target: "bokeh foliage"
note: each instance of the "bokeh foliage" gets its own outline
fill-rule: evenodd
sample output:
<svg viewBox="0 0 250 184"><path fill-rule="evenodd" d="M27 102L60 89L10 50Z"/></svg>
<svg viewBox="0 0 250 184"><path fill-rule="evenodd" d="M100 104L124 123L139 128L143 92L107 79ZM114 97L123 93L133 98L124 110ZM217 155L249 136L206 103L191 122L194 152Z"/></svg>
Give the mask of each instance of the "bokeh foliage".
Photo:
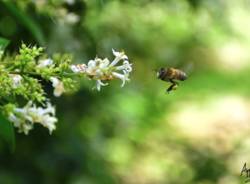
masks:
<svg viewBox="0 0 250 184"><path fill-rule="evenodd" d="M194 183L201 184L220 183L218 184L242 183L240 172L244 162L250 161L249 126L248 128L250 107L249 91L250 81L249 77L250 66L249 62L250 34L249 14L250 3L246 0L135 0L64 0L11 1L4 0L0 2L0 36L10 40L7 53L14 54L22 42L44 46L48 54L67 52L73 54L75 63L86 62L96 56L108 57L112 48L125 50L134 66L130 84L121 89L118 82L98 92L91 90L92 85L90 81L83 81L79 92L72 95L66 95L58 99L53 97L53 101L57 106L59 121L56 130L51 137L41 128L36 129L27 136L16 133L16 150L11 154L4 142L0 143L0 183L37 183L110 184L114 183L137 184ZM189 79L181 84L177 90L170 94L165 93L168 84L156 79L155 69L164 66L183 68L189 75Z"/></svg>

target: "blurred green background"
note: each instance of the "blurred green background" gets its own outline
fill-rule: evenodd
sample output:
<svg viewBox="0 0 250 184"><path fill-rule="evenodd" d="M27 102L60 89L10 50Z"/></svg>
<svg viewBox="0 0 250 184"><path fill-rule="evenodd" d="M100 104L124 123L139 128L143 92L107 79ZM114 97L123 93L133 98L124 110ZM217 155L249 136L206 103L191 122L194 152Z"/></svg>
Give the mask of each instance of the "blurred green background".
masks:
<svg viewBox="0 0 250 184"><path fill-rule="evenodd" d="M52 98L52 89L48 88L53 103L57 105L57 115L59 119L56 131L50 136L47 130L38 126L28 136L16 133L16 149L14 153L9 152L8 144L0 143L0 183L7 184L119 184L233 184L244 183L244 177L240 177L241 170L245 162L250 163L250 44L250 0L81 0L33 0L7 1L1 0L0 5L0 36L12 41L7 49L8 54L15 53L22 42L46 47L47 54L67 52L73 54L75 63L85 63L96 56L112 58L111 49L124 50L133 64L133 71L130 82L121 89L119 81L113 81L99 92L91 90L94 81L83 80L80 91L72 95L65 95L60 98ZM189 75L189 79L181 83L177 90L169 94L164 93L169 84L157 79L154 69L171 66L184 69Z"/></svg>

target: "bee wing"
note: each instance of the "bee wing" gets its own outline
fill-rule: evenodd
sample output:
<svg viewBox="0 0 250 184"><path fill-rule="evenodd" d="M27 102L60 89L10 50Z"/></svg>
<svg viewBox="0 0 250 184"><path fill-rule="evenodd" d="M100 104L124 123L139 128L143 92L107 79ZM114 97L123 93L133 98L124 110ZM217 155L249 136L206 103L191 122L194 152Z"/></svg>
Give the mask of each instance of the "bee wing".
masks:
<svg viewBox="0 0 250 184"><path fill-rule="evenodd" d="M195 63L192 62L188 63L181 68L182 72L183 71L188 75L190 75L194 69L194 64Z"/></svg>

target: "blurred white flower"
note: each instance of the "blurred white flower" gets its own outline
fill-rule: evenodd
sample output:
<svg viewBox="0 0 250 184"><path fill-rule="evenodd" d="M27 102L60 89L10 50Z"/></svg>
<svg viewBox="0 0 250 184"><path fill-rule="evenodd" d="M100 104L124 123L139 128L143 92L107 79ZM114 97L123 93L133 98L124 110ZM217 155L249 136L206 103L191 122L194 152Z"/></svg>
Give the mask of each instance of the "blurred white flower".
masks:
<svg viewBox="0 0 250 184"><path fill-rule="evenodd" d="M53 60L49 58L47 59L39 60L37 67L42 68L49 66L53 64Z"/></svg>
<svg viewBox="0 0 250 184"><path fill-rule="evenodd" d="M15 90L17 88L21 85L22 77L22 76L18 74L9 74L9 75L12 79L13 83L12 86Z"/></svg>
<svg viewBox="0 0 250 184"><path fill-rule="evenodd" d="M71 65L71 70L75 73L83 73L91 79L96 80L96 88L99 92L101 88L101 86L105 86L109 84L107 83L103 83L103 81L107 81L115 79L120 79L122 82L121 88L125 85L126 81L130 81L129 76L130 72L132 72L132 64L128 62L128 57L126 56L124 52L119 52L112 49L113 54L115 58L111 63L107 58L103 59L97 57L93 60L90 60L87 65L85 64ZM121 65L117 64L121 61L123 61Z"/></svg>
<svg viewBox="0 0 250 184"><path fill-rule="evenodd" d="M66 0L64 1L70 5L74 4L75 2L75 0Z"/></svg>
<svg viewBox="0 0 250 184"><path fill-rule="evenodd" d="M27 135L31 129L33 129L34 124L38 122L40 124L49 129L49 131L51 135L52 131L56 129L55 123L59 120L55 117L55 109L49 102L45 108L41 107L35 107L37 106L31 102L33 101L29 101L23 108L17 108L19 107L14 108L12 112L11 111L8 117L9 121L13 122L14 126L18 128L18 132L22 132Z"/></svg>
<svg viewBox="0 0 250 184"><path fill-rule="evenodd" d="M62 93L65 92L64 86L62 80L61 82L58 78L54 77L51 77L50 80L52 83L53 88L54 86L54 96L58 97L61 96Z"/></svg>
<svg viewBox="0 0 250 184"><path fill-rule="evenodd" d="M73 13L67 13L65 17L65 22L69 24L77 24L75 23L79 22L80 18L77 14Z"/></svg>

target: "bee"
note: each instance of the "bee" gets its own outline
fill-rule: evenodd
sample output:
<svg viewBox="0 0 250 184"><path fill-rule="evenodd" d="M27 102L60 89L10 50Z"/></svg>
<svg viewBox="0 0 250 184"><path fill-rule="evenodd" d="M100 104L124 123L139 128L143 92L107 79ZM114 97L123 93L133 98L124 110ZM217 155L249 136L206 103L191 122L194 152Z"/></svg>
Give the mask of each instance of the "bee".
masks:
<svg viewBox="0 0 250 184"><path fill-rule="evenodd" d="M170 82L171 84L166 91L168 93L173 90L176 90L179 84L178 85L178 81L177 83L176 80L183 81L187 79L187 74L183 71L178 69L172 68L160 68L157 73L157 77L160 79L164 81Z"/></svg>

